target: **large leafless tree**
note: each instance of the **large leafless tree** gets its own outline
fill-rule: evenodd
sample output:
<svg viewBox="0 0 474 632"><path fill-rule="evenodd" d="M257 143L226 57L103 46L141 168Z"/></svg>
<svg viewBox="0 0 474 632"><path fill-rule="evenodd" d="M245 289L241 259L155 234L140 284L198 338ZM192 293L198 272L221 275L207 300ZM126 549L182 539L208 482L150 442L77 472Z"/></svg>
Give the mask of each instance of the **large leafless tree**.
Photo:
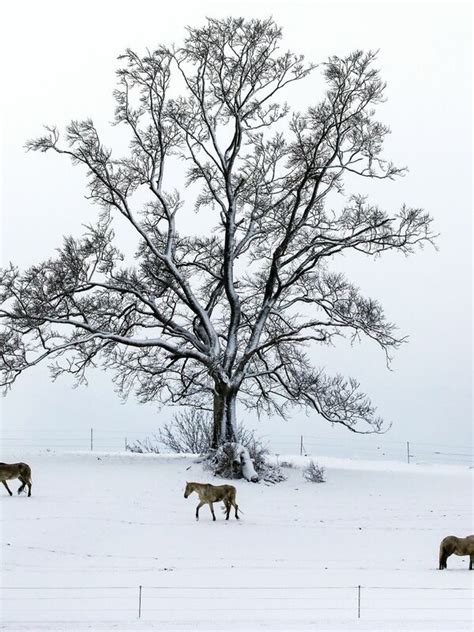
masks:
<svg viewBox="0 0 474 632"><path fill-rule="evenodd" d="M328 344L337 336L369 337L389 356L401 342L379 303L363 296L352 282L330 270L330 262L341 253L355 251L372 257L393 249L408 254L432 239L431 218L420 209L406 207L387 213L363 196L344 194L345 175L391 180L404 172L381 156L388 128L375 118L374 107L383 100L384 84L374 64L375 53L356 51L344 58L333 57L319 66L327 85L320 101L303 113L293 112L282 100L295 82L307 79L315 67L296 54L280 51L281 31L272 21L233 19L209 19L203 28L189 28L183 47L160 47L142 57L129 49L122 57L116 93L115 123L128 129L131 141L126 157L118 157L103 142L92 120L72 121L63 134L51 126L43 136L26 144L29 150L62 154L87 171L89 199L101 209L97 221L79 238L67 237L54 257L22 273L13 265L1 271L1 368L6 388L27 368L50 359L54 377L64 371L84 380L88 367L98 364L111 370L121 393L135 392L141 400L213 408L214 446L235 438L236 401L260 411L285 415L290 406L310 407L327 420L357 431L380 431L383 422L355 379L327 375L312 365L305 349L308 345ZM137 240L136 256L129 258L119 250L112 227L117 215L124 219ZM186 225L194 211L214 218L213 232L191 236ZM173 189L177 171L183 174L179 190Z"/></svg>

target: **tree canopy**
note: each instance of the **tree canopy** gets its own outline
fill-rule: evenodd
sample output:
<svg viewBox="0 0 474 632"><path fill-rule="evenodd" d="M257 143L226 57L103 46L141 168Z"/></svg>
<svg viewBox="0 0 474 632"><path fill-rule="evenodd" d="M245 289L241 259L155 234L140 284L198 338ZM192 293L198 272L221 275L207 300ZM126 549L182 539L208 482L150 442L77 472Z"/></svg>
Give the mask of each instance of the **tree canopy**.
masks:
<svg viewBox="0 0 474 632"><path fill-rule="evenodd" d="M295 54L281 51L281 29L271 20L227 19L209 19L202 28L188 28L183 46L161 46L142 56L128 49L120 58L114 123L129 131L129 152L121 157L104 144L92 120L72 121L63 133L49 126L44 135L27 143L28 150L61 154L86 171L89 200L99 208L98 219L79 237L66 237L55 255L23 272L12 264L0 274L0 366L4 387L10 387L24 370L45 360L50 362L53 377L65 372L85 381L88 367L99 365L111 370L120 393L135 392L141 402L154 401L213 409L215 422L214 443L234 438L237 400L258 411L286 415L293 406L310 407L326 419L358 432L380 430L383 422L355 379L328 375L312 364L307 353L307 345L330 344L338 336L367 337L380 346L388 357L402 342L378 301L363 296L355 284L329 267L336 255L354 251L372 257L393 249L407 255L434 239L429 214L408 206L387 213L363 195L344 192L345 177L392 180L405 172L383 157L383 143L390 129L376 118L376 106L383 101L385 85L375 65L376 53L356 51L343 58L333 56L317 67ZM293 83L309 79L315 68L322 72L327 88L319 101L301 113L283 102ZM132 259L119 250L114 231L115 216L123 218L139 243ZM212 215L215 229L209 234L188 235L185 220L193 212ZM179 169L180 189L172 187Z"/></svg>

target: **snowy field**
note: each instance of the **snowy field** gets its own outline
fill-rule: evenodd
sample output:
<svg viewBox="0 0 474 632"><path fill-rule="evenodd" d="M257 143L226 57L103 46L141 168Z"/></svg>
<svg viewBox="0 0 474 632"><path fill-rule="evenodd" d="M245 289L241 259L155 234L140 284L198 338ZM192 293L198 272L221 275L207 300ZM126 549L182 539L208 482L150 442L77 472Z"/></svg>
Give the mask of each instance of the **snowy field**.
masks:
<svg viewBox="0 0 474 632"><path fill-rule="evenodd" d="M301 475L302 457L291 459L298 467L287 469L288 481L274 486L237 482L237 498L243 512L242 519L225 521L218 505L214 524L207 507L201 509L201 521L193 519L198 497L183 498L184 481L215 482L192 458L125 454L33 452L27 454L1 453L2 461L27 460L33 471L33 497L9 496L1 486L1 630L121 630L249 630L384 630L472 630L474 572L468 572L468 558L450 557L447 571L437 571L439 541L448 534L463 536L473 533L472 468L457 466L428 466L318 458L326 468L326 484L305 483ZM15 491L19 484L12 480L10 487Z"/></svg>

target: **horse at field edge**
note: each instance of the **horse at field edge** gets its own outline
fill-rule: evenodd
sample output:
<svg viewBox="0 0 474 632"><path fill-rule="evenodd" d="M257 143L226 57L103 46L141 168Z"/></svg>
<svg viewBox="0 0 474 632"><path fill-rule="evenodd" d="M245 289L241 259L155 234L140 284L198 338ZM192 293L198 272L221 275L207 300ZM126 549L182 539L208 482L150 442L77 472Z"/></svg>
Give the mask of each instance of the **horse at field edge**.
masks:
<svg viewBox="0 0 474 632"><path fill-rule="evenodd" d="M474 535L470 535L464 538L459 538L455 536L448 536L443 539L440 544L439 557L439 570L447 569L447 558L454 554L460 556L470 556L469 570L474 570Z"/></svg>

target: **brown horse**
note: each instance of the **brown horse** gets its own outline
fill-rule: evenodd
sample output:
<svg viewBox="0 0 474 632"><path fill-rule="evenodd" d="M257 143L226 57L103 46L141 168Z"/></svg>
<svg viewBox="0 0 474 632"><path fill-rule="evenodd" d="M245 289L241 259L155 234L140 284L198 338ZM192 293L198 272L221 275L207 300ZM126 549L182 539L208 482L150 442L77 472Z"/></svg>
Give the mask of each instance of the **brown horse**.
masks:
<svg viewBox="0 0 474 632"><path fill-rule="evenodd" d="M236 503L236 488L231 485L225 485L215 486L211 484L204 484L193 482L187 482L184 497L187 498L191 493L195 492L199 495L200 502L196 509L196 520L199 520L199 509L205 504L209 505L214 522L216 519L213 508L213 502L224 502L226 513L226 520L229 519L230 512L232 505L235 509L235 518L239 520L238 511L238 506Z"/></svg>
<svg viewBox="0 0 474 632"><path fill-rule="evenodd" d="M460 556L470 556L469 570L473 570L474 566L474 535L471 535L464 538L459 538L455 536L447 536L441 541L439 553L439 569L442 570L447 568L447 558L453 554Z"/></svg>
<svg viewBox="0 0 474 632"><path fill-rule="evenodd" d="M32 481L31 480L31 469L28 464L20 462L12 464L0 463L0 479L11 497L12 493L5 481L10 480L19 479L22 484L18 490L18 494L22 493L26 486L28 486L28 496L31 496Z"/></svg>

